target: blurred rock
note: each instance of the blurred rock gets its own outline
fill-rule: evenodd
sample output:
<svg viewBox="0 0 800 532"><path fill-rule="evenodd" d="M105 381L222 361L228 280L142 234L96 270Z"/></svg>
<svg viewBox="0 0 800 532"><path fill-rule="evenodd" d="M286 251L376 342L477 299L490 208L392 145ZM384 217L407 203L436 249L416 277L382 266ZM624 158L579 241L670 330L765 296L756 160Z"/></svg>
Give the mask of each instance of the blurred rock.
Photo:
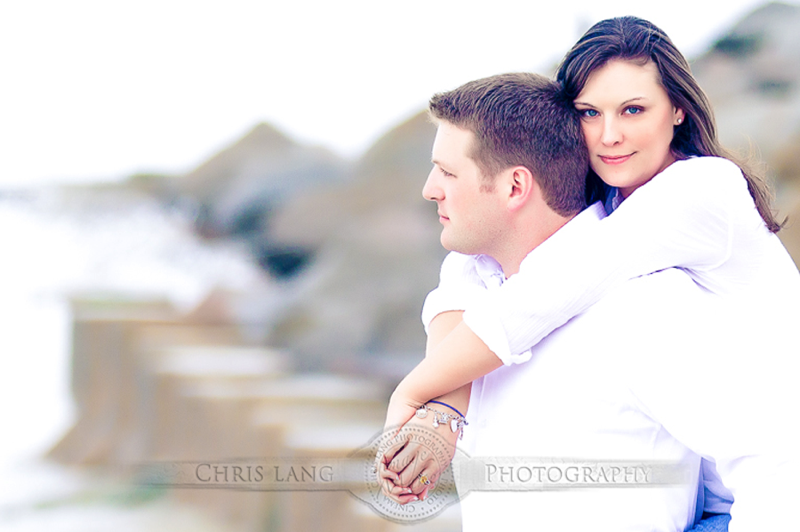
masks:
<svg viewBox="0 0 800 532"><path fill-rule="evenodd" d="M380 372L400 375L422 356L425 338L418 316L426 293L437 284L439 263L444 256L438 237L440 229L433 205L422 198L421 189L430 168L430 151L435 130L422 112L384 135L357 163L349 165L322 150L300 146L270 126L262 123L233 145L179 180L176 187L200 206L196 227L205 237L243 237L260 266L279 282L280 289L261 304L267 310L262 317L269 331L264 341L293 351L298 369L333 369L362 372L363 358L373 354L403 354L411 356L395 368L383 363Z"/></svg>
<svg viewBox="0 0 800 532"><path fill-rule="evenodd" d="M312 368L325 367L357 371L360 357L368 354L391 353L418 360L424 349L424 336L419 315L424 296L437 284L439 264L445 255L438 238L440 230L434 205L422 199L421 190L430 167L430 151L435 130L425 113L420 113L386 134L362 158L354 170L354 178L346 186L330 187L294 197L276 216L267 238L273 242L316 249L316 259L302 279L294 280L293 290L297 297L289 303L270 337L270 344L286 347L302 356L305 365Z"/></svg>
<svg viewBox="0 0 800 532"><path fill-rule="evenodd" d="M711 50L693 62L693 72L713 103L722 142L727 146L745 151L749 150L752 144L775 171L779 180L789 178L794 171L782 164L775 164L788 153L797 154L800 138L800 31L800 6L777 3L769 3L758 9L737 24L713 45Z"/></svg>
<svg viewBox="0 0 800 532"><path fill-rule="evenodd" d="M200 233L207 236L247 235L260 232L267 223L272 212L279 204L301 190L327 183L340 182L345 175L347 163L324 148L305 146L297 143L270 125L262 123L257 125L241 139L177 181L175 187L182 194L195 202L198 210L197 227Z"/></svg>
<svg viewBox="0 0 800 532"><path fill-rule="evenodd" d="M188 314L179 314L167 301L143 299L73 298L73 387L78 408L78 421L49 455L61 464L91 466L96 473L113 474L115 483L124 482L127 492L169 497L184 507L190 505L239 532L270 530L387 530L388 521L375 521L347 491L367 489L364 474L376 454L353 454L371 442L380 431L391 386L376 379L329 374L292 374L287 354L274 349L244 344L235 324L221 322L216 295ZM337 478L337 487L320 486L312 460L326 465L357 458L356 475ZM277 489L261 482L280 467L302 471L302 481L317 485L316 489ZM457 512L437 519L437 528L420 530L458 530L460 524ZM200 466L215 472L204 479L198 474ZM257 476L250 477L251 467L260 469Z"/></svg>
<svg viewBox="0 0 800 532"><path fill-rule="evenodd" d="M800 264L800 209L800 31L800 6L780 3L769 3L757 9L737 24L713 45L711 50L692 63L693 72L711 100L715 111L720 137L724 145L746 155L750 154L766 163L769 176L774 179L777 199L776 205L782 218L788 216L788 223L779 235L796 262Z"/></svg>

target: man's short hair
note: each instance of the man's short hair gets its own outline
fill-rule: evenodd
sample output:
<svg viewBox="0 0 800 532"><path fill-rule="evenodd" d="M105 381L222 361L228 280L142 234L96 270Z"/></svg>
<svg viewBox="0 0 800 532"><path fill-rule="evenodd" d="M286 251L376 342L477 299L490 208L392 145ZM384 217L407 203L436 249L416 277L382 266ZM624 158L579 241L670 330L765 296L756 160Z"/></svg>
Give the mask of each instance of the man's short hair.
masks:
<svg viewBox="0 0 800 532"><path fill-rule="evenodd" d="M429 104L429 112L434 121L445 121L457 127L474 132L476 140L470 154L483 174L484 186L491 190L494 179L500 172L513 166L523 166L532 172L549 207L559 215L574 215L586 206L586 178L588 170L588 153L581 129L580 118L572 103L564 98L558 84L540 75L529 73L508 73L489 77L469 82L456 89L434 95Z"/></svg>

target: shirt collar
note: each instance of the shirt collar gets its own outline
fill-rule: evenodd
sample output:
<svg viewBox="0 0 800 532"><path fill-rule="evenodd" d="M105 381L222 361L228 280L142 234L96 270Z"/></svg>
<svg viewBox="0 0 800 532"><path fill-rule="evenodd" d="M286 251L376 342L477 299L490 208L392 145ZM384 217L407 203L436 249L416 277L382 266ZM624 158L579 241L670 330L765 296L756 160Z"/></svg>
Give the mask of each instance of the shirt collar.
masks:
<svg viewBox="0 0 800 532"><path fill-rule="evenodd" d="M601 220L607 216L605 209L602 202L596 202L578 214L541 244L537 247L558 245L566 234L582 230L581 228ZM487 255L477 255L475 267L477 273L481 280L488 289L498 288L506 280L501 265L494 259ZM534 249L521 263L520 270L535 252Z"/></svg>
<svg viewBox="0 0 800 532"><path fill-rule="evenodd" d="M574 242L574 239L570 238L572 234L582 232L586 230L585 228L598 222L607 216L603 203L598 201L585 209L577 215L526 256L520 264L520 272L527 265L525 264L533 261L537 250L547 248L552 250L554 246L557 251L559 247L572 246L570 242Z"/></svg>
<svg viewBox="0 0 800 532"><path fill-rule="evenodd" d="M493 258L484 254L476 256L476 271L481 280L488 289L496 288L502 285L505 279L505 276L501 265Z"/></svg>
<svg viewBox="0 0 800 532"><path fill-rule="evenodd" d="M620 189L615 189L615 193L611 199L611 210L607 212L610 213L617 209L623 200L624 199L619 190Z"/></svg>

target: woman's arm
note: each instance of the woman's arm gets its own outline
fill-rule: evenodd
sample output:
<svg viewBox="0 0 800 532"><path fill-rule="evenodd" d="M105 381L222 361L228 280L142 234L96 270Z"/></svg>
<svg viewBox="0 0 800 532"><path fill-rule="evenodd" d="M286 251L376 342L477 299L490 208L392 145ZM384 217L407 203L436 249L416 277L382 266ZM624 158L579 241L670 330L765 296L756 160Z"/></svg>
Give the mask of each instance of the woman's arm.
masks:
<svg viewBox="0 0 800 532"><path fill-rule="evenodd" d="M420 499L424 500L443 470L446 468L454 453L458 434L451 431L448 426L437 431L447 447L440 452L430 453L420 447L419 443L411 441L388 450L380 460L379 473L384 494L399 503L404 504ZM430 354L462 321L462 311L438 313L429 325L426 354ZM467 384L458 389L435 399L449 405L461 412L467 412L472 384ZM426 430L432 430L429 420L423 420L413 417L404 427L417 426ZM431 484L423 485L419 480L419 476L424 473L431 480ZM448 463L440 463L434 458L438 456L448 457Z"/></svg>
<svg viewBox="0 0 800 532"><path fill-rule="evenodd" d="M677 162L634 192L611 216L585 230L571 232L569 224L559 231L557 247L549 239L533 251L523 262L519 273L510 277L499 290L481 290L480 299L473 297L463 319L398 386L391 399L387 426L400 426L412 416L418 407L431 399L454 390L496 369L500 364L525 361L530 348L547 334L598 301L608 289L631 278L674 266L712 268L725 261L730 254L732 225L730 207L732 193L748 194L745 181L737 166L724 159L706 157ZM448 271L467 276L473 272L456 262L456 268L442 268L442 285L455 282L445 278Z"/></svg>
<svg viewBox="0 0 800 532"><path fill-rule="evenodd" d="M433 352L439 345L462 321L463 312L456 311L454 312L445 312L436 316L429 326L429 330L426 345L426 355ZM471 391L471 382L455 390L435 398L435 400L445 403L452 406L465 414L468 408Z"/></svg>
<svg viewBox="0 0 800 532"><path fill-rule="evenodd" d="M725 263L731 254L736 216L752 205L745 180L737 166L723 158L701 157L675 163L632 194L615 212L587 231L570 231L569 223L557 233L556 246L549 239L532 251L522 264L519 273L509 278L500 289L483 293L481 300L472 302L464 314L464 321L505 364L524 362L529 358L528 350L548 334L599 300L608 290L629 279L671 267L682 267L700 275ZM460 355L471 358L467 350Z"/></svg>
<svg viewBox="0 0 800 532"><path fill-rule="evenodd" d="M455 391L498 368L503 364L494 354L462 321L454 327L452 332L439 342L437 346L399 384L392 395L386 420L386 429L399 428L412 418L418 408L429 401Z"/></svg>

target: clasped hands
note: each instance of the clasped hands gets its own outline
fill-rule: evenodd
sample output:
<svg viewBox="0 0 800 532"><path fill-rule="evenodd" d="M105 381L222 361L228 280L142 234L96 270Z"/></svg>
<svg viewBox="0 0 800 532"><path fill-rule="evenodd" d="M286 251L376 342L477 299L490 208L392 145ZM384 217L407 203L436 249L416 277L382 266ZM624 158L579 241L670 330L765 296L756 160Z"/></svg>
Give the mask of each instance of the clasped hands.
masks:
<svg viewBox="0 0 800 532"><path fill-rule="evenodd" d="M386 442L376 456L376 470L383 495L402 505L425 499L453 458L458 434L453 432L447 424L433 427L430 417L421 419L415 416L416 408L412 405L391 401L389 407L385 429Z"/></svg>

